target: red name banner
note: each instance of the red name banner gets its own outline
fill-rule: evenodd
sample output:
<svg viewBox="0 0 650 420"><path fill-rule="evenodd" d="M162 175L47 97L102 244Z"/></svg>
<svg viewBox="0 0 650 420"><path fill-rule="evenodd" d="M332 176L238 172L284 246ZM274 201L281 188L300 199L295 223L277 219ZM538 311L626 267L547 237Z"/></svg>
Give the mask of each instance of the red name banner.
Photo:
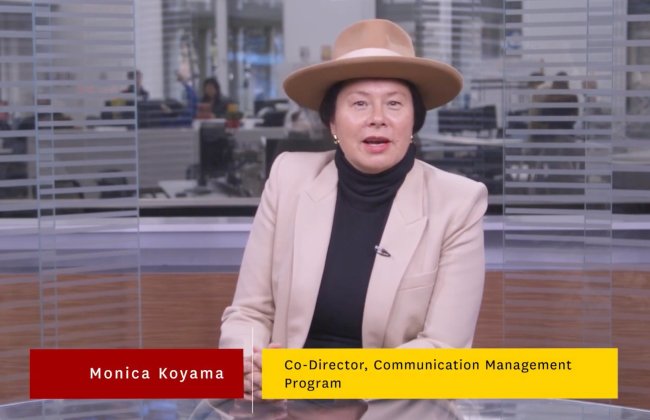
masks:
<svg viewBox="0 0 650 420"><path fill-rule="evenodd" d="M243 350L239 349L31 349L30 354L30 399L122 399L181 398L243 398Z"/></svg>

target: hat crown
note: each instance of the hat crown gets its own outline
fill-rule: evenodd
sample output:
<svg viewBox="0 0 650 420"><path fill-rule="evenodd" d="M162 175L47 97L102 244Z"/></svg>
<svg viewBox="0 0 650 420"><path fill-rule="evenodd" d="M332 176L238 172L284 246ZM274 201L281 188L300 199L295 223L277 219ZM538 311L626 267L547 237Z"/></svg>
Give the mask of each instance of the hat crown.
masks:
<svg viewBox="0 0 650 420"><path fill-rule="evenodd" d="M458 71L446 63L432 59L416 57L413 42L408 33L395 23L382 19L370 19L357 22L344 29L336 39L332 49L332 59L325 62L304 67L293 72L285 79L283 86L288 96L300 105L318 111L328 90L337 83L348 80L369 79L397 79L409 82L420 92L425 109L432 109L442 105L453 99L462 90L462 77Z"/></svg>
<svg viewBox="0 0 650 420"><path fill-rule="evenodd" d="M337 59L363 49L377 49L386 50L387 54L404 56L405 57L415 57L415 53L411 38L406 31L396 24L388 20L380 19L370 19L361 21L350 26L341 32L334 43L333 52L333 60ZM374 55L381 55L377 50Z"/></svg>

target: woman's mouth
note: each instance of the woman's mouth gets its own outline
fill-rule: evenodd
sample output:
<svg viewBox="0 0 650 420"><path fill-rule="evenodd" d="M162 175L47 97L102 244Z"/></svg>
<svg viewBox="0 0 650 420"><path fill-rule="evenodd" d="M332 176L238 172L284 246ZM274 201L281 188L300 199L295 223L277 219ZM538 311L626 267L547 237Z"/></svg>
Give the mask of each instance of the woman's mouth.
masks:
<svg viewBox="0 0 650 420"><path fill-rule="evenodd" d="M369 137L363 140L363 142L366 150L371 153L380 153L384 151L389 147L390 141L388 138L380 137Z"/></svg>

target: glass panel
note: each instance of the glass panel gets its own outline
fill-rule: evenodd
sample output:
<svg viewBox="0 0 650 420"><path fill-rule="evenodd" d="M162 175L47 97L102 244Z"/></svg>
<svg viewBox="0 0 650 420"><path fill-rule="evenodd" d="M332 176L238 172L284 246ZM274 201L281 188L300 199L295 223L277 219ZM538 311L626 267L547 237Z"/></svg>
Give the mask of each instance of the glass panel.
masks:
<svg viewBox="0 0 650 420"><path fill-rule="evenodd" d="M502 20L502 0L465 0L450 2L428 1L386 1L378 1L377 17L393 20L409 32L414 41L416 54L448 63L460 70L464 78L464 88L455 100L445 106L428 112L426 125L417 136L421 159L439 168L483 182L489 189L489 205L488 214L502 214L502 202L503 170L502 166L503 130L502 70L503 66L501 50Z"/></svg>
<svg viewBox="0 0 650 420"><path fill-rule="evenodd" d="M275 68L282 59L282 1L236 1L220 2L181 0L147 0L138 4L137 33L142 34L137 41L138 68L142 69L144 87L151 93L147 99L138 103L141 215L186 215L251 216L255 211L266 175L264 138L284 137L284 110L256 118L286 99L280 99L279 83Z"/></svg>
<svg viewBox="0 0 650 420"><path fill-rule="evenodd" d="M504 103L508 124L505 131L510 143L504 148L504 266L509 269L504 275L504 341L507 346L595 347L612 345L611 316L612 307L611 236L611 165L613 88L616 76L610 63L615 59L613 48L602 41L615 35L613 3L609 0L569 2L525 2L505 1L505 23L506 39L504 77L506 81Z"/></svg>
<svg viewBox="0 0 650 420"><path fill-rule="evenodd" d="M637 333L647 327L650 164L648 153L650 78L650 9L647 1L587 0L469 0L447 1L405 0L310 1L296 0L116 0L0 1L0 328L1 392L0 399L26 394L27 347L87 345L135 346L139 345L138 290L138 215L253 215L273 158L284 149L320 150L332 146L316 115L291 105L282 92L281 81L293 69L330 58L332 41L340 29L357 20L379 16L396 21L413 36L418 54L454 64L465 76L465 89L452 103L431 112L418 140L420 157L441 168L484 182L490 191L489 214L504 217L488 219L489 268L503 269L502 335L493 341L504 346L565 345L621 347L621 395L645 398L640 372L650 372L646 340ZM207 267L219 259L235 270L248 226L238 225L236 246L221 237L209 246L186 245L194 258L201 251ZM219 81L228 102L200 105L206 80L212 77ZM175 246L177 239L171 232L166 239Z"/></svg>
<svg viewBox="0 0 650 420"><path fill-rule="evenodd" d="M0 400L28 398L28 349L42 347L137 347L140 341L139 320L137 161L134 80L127 80L127 74L134 69L133 38L133 1L119 0L110 2L38 1L30 2L0 1L1 96L0 221ZM114 117L109 122L101 119L106 113Z"/></svg>
<svg viewBox="0 0 650 420"><path fill-rule="evenodd" d="M511 142L504 150L504 306L504 339L507 346L615 346L621 349L621 398L641 404L644 385L635 378L650 368L640 349L648 347L638 335L648 315L641 308L648 304L647 288L649 215L647 175L649 170L647 133L648 113L643 110L649 93L645 82L649 49L647 2L600 0L542 2L530 1L505 1L505 87L504 102L507 117L506 136Z"/></svg>
<svg viewBox="0 0 650 420"><path fill-rule="evenodd" d="M405 420L417 419L426 420L457 419L528 419L551 420L560 418L564 420L637 420L648 419L649 411L608 405L566 400L351 400L302 400L249 402L240 400L189 400L57 400L31 401L15 404L0 406L0 417L8 420L29 419L58 420L62 418L81 418L202 419L245 418L256 419L283 418L336 418L352 418L366 420L388 419Z"/></svg>

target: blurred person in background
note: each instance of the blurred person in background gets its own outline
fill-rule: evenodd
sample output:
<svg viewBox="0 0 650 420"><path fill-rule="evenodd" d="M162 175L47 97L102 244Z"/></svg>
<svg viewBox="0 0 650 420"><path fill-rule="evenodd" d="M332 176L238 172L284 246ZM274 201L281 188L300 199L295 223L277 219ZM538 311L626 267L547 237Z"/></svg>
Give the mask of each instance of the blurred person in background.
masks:
<svg viewBox="0 0 650 420"><path fill-rule="evenodd" d="M229 98L223 95L221 89L220 85L216 78L210 77L203 82L203 95L199 105L198 118L226 118L230 109L232 109L234 102Z"/></svg>
<svg viewBox="0 0 650 420"><path fill-rule="evenodd" d="M568 76L566 72L561 71L556 74L556 78L551 84L550 89L556 91L544 96L544 102L548 104L558 105L560 106L541 109L541 115L548 117L560 117L554 120L551 118L546 123L548 129L569 130L573 129L577 118L579 114L578 101L578 96L570 91ZM567 136L567 133L560 133L560 135Z"/></svg>
<svg viewBox="0 0 650 420"><path fill-rule="evenodd" d="M183 90L183 101L185 105L185 111L182 116L190 120L191 121L196 117L198 105L198 98L191 81L190 73L188 68L184 67L176 71L177 81L180 83Z"/></svg>
<svg viewBox="0 0 650 420"><path fill-rule="evenodd" d="M11 119L9 112L6 110L1 109L7 107L8 107L9 103L7 101L0 99L0 130L10 130L12 126ZM0 140L0 145L1 147L2 143Z"/></svg>
<svg viewBox="0 0 650 420"><path fill-rule="evenodd" d="M128 85L129 86L120 92L125 93L131 93L136 92L136 96L138 101L147 101L149 98L149 92L143 87L142 82L143 76L141 70L137 70L133 71L129 71L127 74L128 81L133 81Z"/></svg>

